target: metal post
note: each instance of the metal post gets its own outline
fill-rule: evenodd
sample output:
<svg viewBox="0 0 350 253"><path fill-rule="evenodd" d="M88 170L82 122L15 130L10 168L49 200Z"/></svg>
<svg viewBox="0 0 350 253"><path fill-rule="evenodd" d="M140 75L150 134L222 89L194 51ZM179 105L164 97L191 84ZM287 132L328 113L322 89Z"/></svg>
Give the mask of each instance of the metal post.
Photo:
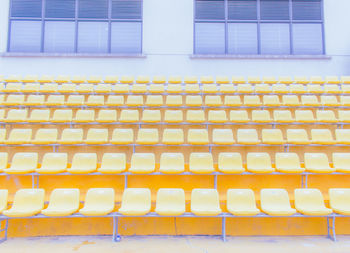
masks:
<svg viewBox="0 0 350 253"><path fill-rule="evenodd" d="M226 241L226 217L222 217L222 239L225 243Z"/></svg>
<svg viewBox="0 0 350 253"><path fill-rule="evenodd" d="M301 178L302 183L301 181L301 187L303 188L307 188L308 186L308 174L303 174Z"/></svg>
<svg viewBox="0 0 350 253"><path fill-rule="evenodd" d="M327 237L334 241L334 242L338 241L336 240L335 225L335 215L334 215L331 217L327 216ZM332 224L330 221L332 218ZM332 229L332 235L331 233L330 229L331 231Z"/></svg>
<svg viewBox="0 0 350 253"><path fill-rule="evenodd" d="M32 188L38 188L39 186L39 176L37 175L32 175Z"/></svg>
<svg viewBox="0 0 350 253"><path fill-rule="evenodd" d="M5 232L4 233L3 237L0 237L0 243L1 243L7 240L8 226L8 219L3 219L5 220L0 220L0 234L1 236L1 232ZM2 226L3 222L5 225L5 226L3 229Z"/></svg>
<svg viewBox="0 0 350 253"><path fill-rule="evenodd" d="M217 189L217 179L218 175L214 175L214 189Z"/></svg>
<svg viewBox="0 0 350 253"><path fill-rule="evenodd" d="M113 241L115 242L119 242L121 241L121 237L118 232L118 217L113 217Z"/></svg>
<svg viewBox="0 0 350 253"><path fill-rule="evenodd" d="M128 188L128 177L126 173L124 176L124 189Z"/></svg>

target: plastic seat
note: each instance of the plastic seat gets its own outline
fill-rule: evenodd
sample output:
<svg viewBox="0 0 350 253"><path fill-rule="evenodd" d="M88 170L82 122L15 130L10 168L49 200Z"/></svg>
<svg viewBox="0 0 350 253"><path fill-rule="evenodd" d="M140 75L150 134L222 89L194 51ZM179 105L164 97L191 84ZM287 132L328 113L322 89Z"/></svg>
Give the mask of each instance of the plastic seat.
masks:
<svg viewBox="0 0 350 253"><path fill-rule="evenodd" d="M97 122L104 123L109 123L116 122L117 120L117 111L115 110L101 109L103 110L100 110L96 119Z"/></svg>
<svg viewBox="0 0 350 253"><path fill-rule="evenodd" d="M296 210L293 208L291 208L288 192L284 189L263 189L260 191L261 203L261 207L262 211L272 216L290 216L296 213Z"/></svg>
<svg viewBox="0 0 350 253"><path fill-rule="evenodd" d="M262 142L263 144L280 145L285 143L286 142L283 137L282 131L279 129L262 129Z"/></svg>
<svg viewBox="0 0 350 253"><path fill-rule="evenodd" d="M236 89L237 93L241 93L244 94L249 93L253 93L254 91L253 86L251 84L241 83L242 84L237 84Z"/></svg>
<svg viewBox="0 0 350 253"><path fill-rule="evenodd" d="M28 122L49 122L50 120L50 110L48 109L33 109L28 120Z"/></svg>
<svg viewBox="0 0 350 253"><path fill-rule="evenodd" d="M0 189L0 213L1 215L3 211L7 208L8 202L8 190L6 189Z"/></svg>
<svg viewBox="0 0 350 253"><path fill-rule="evenodd" d="M164 84L150 84L149 87L149 92L152 93L162 93L165 91L165 87Z"/></svg>
<svg viewBox="0 0 350 253"><path fill-rule="evenodd" d="M3 103L5 105L23 105L25 100L25 96L23 95L17 95L12 94L8 95L6 99Z"/></svg>
<svg viewBox="0 0 350 253"><path fill-rule="evenodd" d="M93 110L89 110L81 109L76 112L75 117L73 121L79 123L83 123L94 122L95 118L95 111Z"/></svg>
<svg viewBox="0 0 350 253"><path fill-rule="evenodd" d="M254 216L260 213L260 210L256 207L256 203L254 193L251 189L231 189L227 190L227 211L236 216Z"/></svg>
<svg viewBox="0 0 350 253"><path fill-rule="evenodd" d="M116 84L114 85L113 86L112 92L113 91L115 93L126 93L130 92L130 86L127 84Z"/></svg>
<svg viewBox="0 0 350 253"><path fill-rule="evenodd" d="M164 114L164 122L171 123L178 123L183 122L183 111L179 110L166 110Z"/></svg>
<svg viewBox="0 0 350 253"><path fill-rule="evenodd" d="M94 92L97 93L111 93L112 91L112 85L109 83L100 83L96 85L94 89Z"/></svg>
<svg viewBox="0 0 350 253"><path fill-rule="evenodd" d="M7 117L3 120L6 122L22 122L26 121L28 113L29 112L25 109L10 109L7 113Z"/></svg>
<svg viewBox="0 0 350 253"><path fill-rule="evenodd" d="M340 105L343 106L350 106L350 96L340 96ZM348 85L349 86L350 88L350 85ZM350 90L349 91L350 93Z"/></svg>
<svg viewBox="0 0 350 253"><path fill-rule="evenodd" d="M315 144L326 144L324 145L334 144L336 143L334 139L330 130L328 129L312 129L311 131L311 135L312 143Z"/></svg>
<svg viewBox="0 0 350 253"><path fill-rule="evenodd" d="M8 153L6 152L0 152L0 172L3 172L5 168L6 169L8 165ZM1 210L0 213L1 215ZM0 194L1 196L1 192ZM1 199L0 201L1 203Z"/></svg>
<svg viewBox="0 0 350 253"><path fill-rule="evenodd" d="M143 96L141 95L131 95L127 97L126 105L129 106L142 106L144 102L143 100Z"/></svg>
<svg viewBox="0 0 350 253"><path fill-rule="evenodd" d="M142 122L151 123L156 123L161 121L161 114L160 110L144 110L142 116Z"/></svg>
<svg viewBox="0 0 350 253"><path fill-rule="evenodd" d="M239 174L245 171L244 166L243 168L242 158L240 153L236 153L222 152L223 153L219 153L218 160L218 170L223 173L232 174Z"/></svg>
<svg viewBox="0 0 350 253"><path fill-rule="evenodd" d="M263 77L263 83L270 84L276 84L277 82L276 78L272 76L267 76Z"/></svg>
<svg viewBox="0 0 350 253"><path fill-rule="evenodd" d="M200 83L205 84L213 84L214 82L214 78L211 76L201 76L200 79Z"/></svg>
<svg viewBox="0 0 350 253"><path fill-rule="evenodd" d="M324 153L304 153L304 160L306 171L316 173L331 173L335 171L335 169L331 167L330 167L327 155Z"/></svg>
<svg viewBox="0 0 350 253"><path fill-rule="evenodd" d="M211 153L192 153L190 154L189 163L189 168L190 172L198 174L209 174L215 171L213 162L213 158Z"/></svg>
<svg viewBox="0 0 350 253"><path fill-rule="evenodd" d="M160 188L157 193L156 204L155 212L162 216L178 216L183 214L186 210L185 197L185 193L183 189L172 189Z"/></svg>
<svg viewBox="0 0 350 253"><path fill-rule="evenodd" d="M338 114L339 122L350 123L350 110L338 110Z"/></svg>
<svg viewBox="0 0 350 253"><path fill-rule="evenodd" d="M49 93L53 93L57 92L58 88L59 88L57 83L43 83L41 86L40 92Z"/></svg>
<svg viewBox="0 0 350 253"><path fill-rule="evenodd" d="M320 105L318 100L317 96L313 95L302 95L301 98L301 104L304 106L316 106Z"/></svg>
<svg viewBox="0 0 350 253"><path fill-rule="evenodd" d="M343 144L347 145L350 144L350 129L337 129L335 130L336 142L338 144Z"/></svg>
<svg viewBox="0 0 350 253"><path fill-rule="evenodd" d="M66 153L45 153L43 157L41 167L40 167L35 170L37 173L44 174L56 174L65 172L67 169L68 158L68 154Z"/></svg>
<svg viewBox="0 0 350 253"><path fill-rule="evenodd" d="M150 78L147 76L138 76L136 79L136 83L141 84L148 84L150 82Z"/></svg>
<svg viewBox="0 0 350 253"><path fill-rule="evenodd" d="M311 76L310 81L312 84L324 84L325 82L321 76Z"/></svg>
<svg viewBox="0 0 350 253"><path fill-rule="evenodd" d="M91 83L79 83L81 84L77 85L76 92L81 93L92 93L94 90L94 85Z"/></svg>
<svg viewBox="0 0 350 253"><path fill-rule="evenodd" d="M258 135L256 129L238 129L237 132L237 143L240 144L252 145L259 144L260 142L259 138L258 140Z"/></svg>
<svg viewBox="0 0 350 253"><path fill-rule="evenodd" d="M295 153L276 153L275 156L275 165L276 169L278 172L287 173L301 173L305 171L305 170L306 169L301 167L299 158L297 154Z"/></svg>
<svg viewBox="0 0 350 253"><path fill-rule="evenodd" d="M128 216L140 216L145 215L150 212L151 208L151 193L150 189L146 188L128 188L124 190L122 198L121 207L118 211L122 214Z"/></svg>
<svg viewBox="0 0 350 253"><path fill-rule="evenodd" d="M188 132L187 141L189 144L196 145L204 145L209 144L209 139L208 130L204 129L189 129Z"/></svg>
<svg viewBox="0 0 350 253"><path fill-rule="evenodd" d="M54 111L51 121L53 122L62 123L66 122L70 122L72 121L73 113L71 109L58 109Z"/></svg>
<svg viewBox="0 0 350 253"><path fill-rule="evenodd" d="M112 139L111 137L110 143L115 144L123 145L132 144L134 141L134 133L132 129L114 129L112 135Z"/></svg>
<svg viewBox="0 0 350 253"><path fill-rule="evenodd" d="M12 93L13 92L20 92L22 88L22 83L18 82L8 82L6 85L6 86L3 91L6 92Z"/></svg>
<svg viewBox="0 0 350 253"><path fill-rule="evenodd" d="M21 81L24 83L34 83L38 82L38 76L36 75L26 75Z"/></svg>
<svg viewBox="0 0 350 253"><path fill-rule="evenodd" d="M79 144L83 142L83 129L74 129L68 128L63 130L61 134L61 138L58 141L58 143L63 144Z"/></svg>
<svg viewBox="0 0 350 253"><path fill-rule="evenodd" d="M295 207L298 211L299 212L305 215L317 216L321 216L328 215L332 213L332 209L326 208L322 194L318 189L302 188L304 189L296 189L294 190L295 202Z"/></svg>
<svg viewBox="0 0 350 253"><path fill-rule="evenodd" d="M129 123L138 122L139 120L139 111L137 110L122 110L120 116L119 121L125 123Z"/></svg>
<svg viewBox="0 0 350 253"><path fill-rule="evenodd" d="M203 105L202 97L198 95L188 95L186 96L186 100L185 102L187 106L194 106L198 107Z"/></svg>
<svg viewBox="0 0 350 253"><path fill-rule="evenodd" d="M5 121L5 109L0 109L0 121Z"/></svg>
<svg viewBox="0 0 350 253"><path fill-rule="evenodd" d="M5 100L5 95L0 95L0 105L3 105ZM1 82L0 85L1 86ZM0 88L1 91L1 87Z"/></svg>
<svg viewBox="0 0 350 253"><path fill-rule="evenodd" d="M127 76L125 75L120 78L120 83L125 84L133 84L134 82L134 77L132 76Z"/></svg>
<svg viewBox="0 0 350 253"><path fill-rule="evenodd" d="M41 213L42 214L46 216L60 217L65 216L69 216L76 212L79 208L79 204L80 193L79 189L54 189L51 193L49 203L47 208L42 210Z"/></svg>
<svg viewBox="0 0 350 253"><path fill-rule="evenodd" d="M163 96L161 95L149 95L147 96L146 97L146 101L145 105L148 106L162 106L163 104Z"/></svg>
<svg viewBox="0 0 350 253"><path fill-rule="evenodd" d="M173 84L178 84L182 83L182 77L180 76L170 76L168 79L168 83Z"/></svg>
<svg viewBox="0 0 350 253"><path fill-rule="evenodd" d="M320 84L309 84L305 87L307 88L307 92L310 93L318 94L323 93L323 90Z"/></svg>
<svg viewBox="0 0 350 253"><path fill-rule="evenodd" d="M274 168L271 165L271 159L269 154L267 153L248 153L247 156L247 169L249 172L256 173L269 173L274 172Z"/></svg>
<svg viewBox="0 0 350 253"><path fill-rule="evenodd" d="M275 93L281 94L288 93L289 93L289 86L287 86L287 85L283 83L278 83L280 84L273 84L272 87L272 92Z"/></svg>
<svg viewBox="0 0 350 253"><path fill-rule="evenodd" d="M181 93L183 92L183 88L181 84L169 84L167 87L167 92L170 93Z"/></svg>
<svg viewBox="0 0 350 253"><path fill-rule="evenodd" d="M71 78L71 82L73 83L82 84L80 83L85 83L86 81L86 77L81 75L75 75Z"/></svg>
<svg viewBox="0 0 350 253"><path fill-rule="evenodd" d="M129 169L129 172L131 172L135 174L146 174L151 173L155 171L155 157L154 153L133 153L131 160L131 165Z"/></svg>
<svg viewBox="0 0 350 253"><path fill-rule="evenodd" d="M333 167L337 172L348 173L350 172L350 153L333 153L332 155Z"/></svg>
<svg viewBox="0 0 350 253"><path fill-rule="evenodd" d="M92 95L88 96L88 99L86 103L84 103L88 106L103 106L104 104L104 96L102 95Z"/></svg>
<svg viewBox="0 0 350 253"><path fill-rule="evenodd" d="M7 132L6 129L0 129L0 143L5 143L6 135Z"/></svg>
<svg viewBox="0 0 350 253"><path fill-rule="evenodd" d="M35 138L30 142L33 144L53 144L57 142L58 132L58 130L56 129L42 128L44 129L38 129L35 135Z"/></svg>
<svg viewBox="0 0 350 253"><path fill-rule="evenodd" d="M193 189L191 195L191 212L198 216L215 216L219 215L222 211L220 207L219 195L216 189Z"/></svg>
<svg viewBox="0 0 350 253"><path fill-rule="evenodd" d="M246 110L231 110L230 113L230 121L236 123L246 123L250 121L248 114Z"/></svg>
<svg viewBox="0 0 350 253"><path fill-rule="evenodd" d="M137 144L144 144L148 145L152 144L156 144L159 142L159 138L158 129L139 129L136 141Z"/></svg>
<svg viewBox="0 0 350 253"><path fill-rule="evenodd" d="M65 75L58 75L54 80L55 83L65 83L69 82L69 76Z"/></svg>
<svg viewBox="0 0 350 253"><path fill-rule="evenodd" d="M234 144L234 140L233 133L231 129L213 129L212 136L212 141L214 144L223 145L230 145Z"/></svg>
<svg viewBox="0 0 350 253"><path fill-rule="evenodd" d="M341 78L340 82L344 84L350 84L350 76L341 76Z"/></svg>
<svg viewBox="0 0 350 253"><path fill-rule="evenodd" d="M226 76L217 76L216 79L216 83L219 84L228 84L230 83L230 79Z"/></svg>
<svg viewBox="0 0 350 253"><path fill-rule="evenodd" d="M335 113L333 111L329 110L317 110L316 113L316 118L318 122L333 123L338 122L338 120L335 116Z"/></svg>
<svg viewBox="0 0 350 253"><path fill-rule="evenodd" d="M270 116L270 112L267 110L253 110L252 113L251 120L254 122L261 123L265 123L272 122L272 120Z"/></svg>
<svg viewBox="0 0 350 253"><path fill-rule="evenodd" d="M184 155L181 153L162 153L160 157L160 166L159 171L166 174L176 174L184 172L185 168Z"/></svg>
<svg viewBox="0 0 350 253"><path fill-rule="evenodd" d="M304 85L305 84L292 84L294 85L290 85L290 91L291 93L295 93L299 94L306 93L306 89Z"/></svg>
<svg viewBox="0 0 350 253"><path fill-rule="evenodd" d="M105 103L106 106L123 106L124 104L124 97L120 95L110 95L107 97L107 101Z"/></svg>
<svg viewBox="0 0 350 253"><path fill-rule="evenodd" d="M343 215L350 215L350 189L346 188L332 188L328 190L329 196L329 203L332 210L336 213Z"/></svg>
<svg viewBox="0 0 350 253"><path fill-rule="evenodd" d="M213 106L211 107L218 106L222 106L223 104L220 96L209 95L205 97L205 105L208 106Z"/></svg>
<svg viewBox="0 0 350 253"><path fill-rule="evenodd" d="M231 96L231 95L229 96L225 96L224 101L224 105L227 106L241 106L242 104L242 102L240 96L235 95Z"/></svg>
<svg viewBox="0 0 350 253"><path fill-rule="evenodd" d="M66 102L66 105L71 106L80 106L84 105L84 99L85 101L84 95L69 95Z"/></svg>
<svg viewBox="0 0 350 253"><path fill-rule="evenodd" d="M184 142L184 134L183 129L164 129L162 141L165 144L172 145L176 145L183 144Z"/></svg>
<svg viewBox="0 0 350 253"><path fill-rule="evenodd" d="M108 174L117 174L121 173L126 170L126 155L123 153L104 153L102 159L101 165L98 169L97 171L101 173Z"/></svg>
<svg viewBox="0 0 350 253"><path fill-rule="evenodd" d="M97 167L97 157L96 153L75 153L73 157L71 167L67 169L68 172L72 174L88 174L96 171Z"/></svg>
<svg viewBox="0 0 350 253"><path fill-rule="evenodd" d="M307 133L305 129L287 129L287 143L292 144L298 144L300 145L305 144L303 145L312 143L311 142L308 137Z"/></svg>
<svg viewBox="0 0 350 253"><path fill-rule="evenodd" d="M248 83L253 84L261 84L262 82L261 78L257 76L248 76Z"/></svg>
<svg viewBox="0 0 350 253"><path fill-rule="evenodd" d="M188 122L195 123L201 123L205 122L205 115L203 110L188 110L186 114L186 119Z"/></svg>
<svg viewBox="0 0 350 253"><path fill-rule="evenodd" d="M219 87L220 93L229 94L234 93L236 90L235 86L233 84L227 83L223 83L222 85L221 83Z"/></svg>
<svg viewBox="0 0 350 253"><path fill-rule="evenodd" d="M4 168L4 172L8 174L25 174L34 172L38 165L38 153L26 153L22 152L24 153L15 153L12 159L12 162L9 168Z"/></svg>
<svg viewBox="0 0 350 253"><path fill-rule="evenodd" d="M32 138L32 129L12 129L7 140L5 140L5 143L8 144L17 144L15 145L22 144L29 144Z"/></svg>
<svg viewBox="0 0 350 253"><path fill-rule="evenodd" d="M259 83L257 84L256 84L254 88L256 94L257 93L271 93L271 86L269 84L263 83Z"/></svg>
<svg viewBox="0 0 350 253"><path fill-rule="evenodd" d="M280 106L281 104L278 96L276 95L264 95L263 98L263 104L266 106Z"/></svg>
<svg viewBox="0 0 350 253"><path fill-rule="evenodd" d="M5 216L12 217L28 217L33 216L41 212L41 211L44 207L44 201L45 193L44 189L19 189L15 194L12 207L8 210L4 210L3 213Z"/></svg>
<svg viewBox="0 0 350 253"><path fill-rule="evenodd" d="M275 122L284 123L289 123L294 122L294 118L293 118L290 110L274 110L273 113L274 120Z"/></svg>
<svg viewBox="0 0 350 253"><path fill-rule="evenodd" d="M45 96L43 95L28 95L27 99L24 104L27 105L43 105L45 100Z"/></svg>
<svg viewBox="0 0 350 253"><path fill-rule="evenodd" d="M49 95L45 103L45 105L50 106L61 106L65 104L65 99L64 95Z"/></svg>
<svg viewBox="0 0 350 253"><path fill-rule="evenodd" d="M237 84L244 84L246 83L246 79L242 76L233 76L232 79L232 83Z"/></svg>
<svg viewBox="0 0 350 253"><path fill-rule="evenodd" d="M224 123L228 121L225 110L209 110L208 115L208 121L214 123Z"/></svg>
<svg viewBox="0 0 350 253"><path fill-rule="evenodd" d="M78 211L82 214L85 216L103 216L107 215L113 211L115 207L115 192L113 188L90 188L87 192L85 198L84 207Z"/></svg>
<svg viewBox="0 0 350 253"><path fill-rule="evenodd" d="M296 76L294 79L295 83L298 84L306 84L310 83L309 79L305 76Z"/></svg>
<svg viewBox="0 0 350 253"><path fill-rule="evenodd" d="M182 106L183 104L183 100L181 95L167 95L166 98L166 105L169 106Z"/></svg>
<svg viewBox="0 0 350 253"><path fill-rule="evenodd" d="M96 75L90 75L88 79L84 81L86 81L88 83L97 84L101 82L102 82L102 76Z"/></svg>
<svg viewBox="0 0 350 253"><path fill-rule="evenodd" d="M185 92L190 94L193 93L198 93L200 92L200 88L199 84L190 83L186 83L188 84L185 84Z"/></svg>
<svg viewBox="0 0 350 253"><path fill-rule="evenodd" d="M296 110L295 113L295 120L296 122L311 123L316 122L316 120L312 111L310 110Z"/></svg>
<svg viewBox="0 0 350 253"><path fill-rule="evenodd" d="M159 76L154 76L152 82L155 84L165 84L166 82L166 77L164 76L157 75Z"/></svg>
<svg viewBox="0 0 350 253"><path fill-rule="evenodd" d="M87 144L104 144L108 143L108 129L101 129L91 128L87 131L87 135L86 138L84 142Z"/></svg>
<svg viewBox="0 0 350 253"><path fill-rule="evenodd" d="M321 98L321 105L326 106L338 106L339 104L339 103L336 96L328 95L330 96L320 96Z"/></svg>
<svg viewBox="0 0 350 253"><path fill-rule="evenodd" d="M203 84L202 87L203 93L207 93L205 94L212 93L216 93L218 92L218 88L216 84L212 83L208 84Z"/></svg>
<svg viewBox="0 0 350 253"><path fill-rule="evenodd" d="M244 105L247 106L261 106L261 102L259 96L253 95L246 95L243 97L244 103Z"/></svg>
<svg viewBox="0 0 350 253"><path fill-rule="evenodd" d="M299 99L297 95L283 95L282 98L282 104L285 106L299 106L300 104L300 103Z"/></svg>
<svg viewBox="0 0 350 253"><path fill-rule="evenodd" d="M40 83L25 83L20 91L24 93L39 92L40 88Z"/></svg>

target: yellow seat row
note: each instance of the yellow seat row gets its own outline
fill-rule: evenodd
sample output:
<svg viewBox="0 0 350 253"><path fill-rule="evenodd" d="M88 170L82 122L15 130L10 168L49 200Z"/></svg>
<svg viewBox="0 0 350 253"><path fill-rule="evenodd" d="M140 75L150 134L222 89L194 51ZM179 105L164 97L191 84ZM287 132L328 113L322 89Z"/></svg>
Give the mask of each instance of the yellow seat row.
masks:
<svg viewBox="0 0 350 253"><path fill-rule="evenodd" d="M56 174L66 172L73 174L87 174L95 172L99 172L105 174L118 174L126 171L136 174L146 174L158 171L165 174L177 174L185 172L185 161L183 153L162 153L159 160L160 168L156 169L155 153L134 153L131 158L131 162L130 167L127 167L126 154L122 153L104 153L100 165L98 165L96 153L75 153L70 166L68 166L68 153L48 153L44 154L41 165L38 166L38 153L17 153L12 157L12 162L8 167L8 153L0 153L0 170L8 174L25 174L35 172L42 174ZM335 172L350 173L350 153L332 153L333 167L330 166L327 155L323 153L305 153L303 167L296 153L276 153L274 166L268 153L248 153L244 164L240 153L227 152L219 153L216 167L213 161L213 157L211 153L195 153L190 153L189 162L189 171L198 174L209 174L216 171L229 174L239 174L246 171L254 173L270 173L274 172L289 173L301 173L305 171L315 173L330 173Z"/></svg>
<svg viewBox="0 0 350 253"><path fill-rule="evenodd" d="M124 190L120 207L116 208L114 188L90 188L86 194L83 208L79 209L79 201L80 193L79 189L55 189L51 192L49 204L45 207L44 203L45 189L21 189L16 192L11 208L7 209L8 190L0 190L0 214L10 217L30 217L39 214L55 217L64 216L69 216L77 212L85 216L104 216L109 214L116 210L121 214L127 216L144 216L151 212L152 206L151 190L147 188L128 188ZM292 208L288 193L285 189L262 189L260 192L260 209L258 208L254 192L250 189L228 189L226 193L226 210L231 214L237 216L253 216L258 215L261 211L270 216L290 216L298 212L304 215L313 216L326 216L335 213L346 215L350 215L350 189L345 189L333 188L329 190L330 208L326 207L323 196L320 190L316 189L294 189L294 199L295 208ZM180 216L186 212L186 205L185 190L176 188L161 188L157 192L154 211L161 216ZM220 202L218 191L214 189L193 189L191 193L191 200L190 211L197 216L217 216L223 212Z"/></svg>

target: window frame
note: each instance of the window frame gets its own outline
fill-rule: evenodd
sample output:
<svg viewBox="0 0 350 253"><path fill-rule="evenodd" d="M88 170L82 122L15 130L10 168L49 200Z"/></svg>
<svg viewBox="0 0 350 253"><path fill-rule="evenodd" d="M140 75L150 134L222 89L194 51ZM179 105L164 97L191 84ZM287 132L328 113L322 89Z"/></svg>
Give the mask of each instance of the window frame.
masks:
<svg viewBox="0 0 350 253"><path fill-rule="evenodd" d="M224 20L206 19L196 19L196 4L197 0L193 0L193 56L199 56L212 55L210 54L204 54L196 53L196 23L219 23L224 24L225 30L224 41L225 39L225 50L223 54L215 54L221 56L241 56L243 55L249 57L254 56L269 56L269 54L263 54L261 48L261 33L260 24L272 24L276 23L283 24L289 24L290 54L273 54L273 56L310 56L307 54L294 54L293 31L293 24L320 24L322 33L321 37L322 41L322 54L309 54L312 56L325 56L326 54L325 32L324 17L324 0L320 0L321 10L321 19L316 21L317 20L293 20L293 0L288 0L289 12L289 19L285 20L262 20L261 17L261 0L256 0L257 6L257 20L240 20L228 19L228 4L229 0L224 0L224 12L225 18ZM232 54L228 52L229 47L228 42L228 23L249 23L257 25L257 54Z"/></svg>

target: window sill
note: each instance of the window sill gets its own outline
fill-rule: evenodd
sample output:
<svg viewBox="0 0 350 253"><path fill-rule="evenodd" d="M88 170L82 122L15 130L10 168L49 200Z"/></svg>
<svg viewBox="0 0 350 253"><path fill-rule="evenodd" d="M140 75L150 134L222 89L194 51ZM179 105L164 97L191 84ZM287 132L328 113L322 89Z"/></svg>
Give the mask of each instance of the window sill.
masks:
<svg viewBox="0 0 350 253"><path fill-rule="evenodd" d="M0 57L42 57L63 58L68 57L77 58L146 58L146 55L142 54L100 54L80 53L23 53L8 52L0 54Z"/></svg>
<svg viewBox="0 0 350 253"><path fill-rule="evenodd" d="M278 60L285 59L291 59L291 60L295 59L299 59L320 60L330 60L332 57L328 55L190 55L191 60L192 59L274 59Z"/></svg>

